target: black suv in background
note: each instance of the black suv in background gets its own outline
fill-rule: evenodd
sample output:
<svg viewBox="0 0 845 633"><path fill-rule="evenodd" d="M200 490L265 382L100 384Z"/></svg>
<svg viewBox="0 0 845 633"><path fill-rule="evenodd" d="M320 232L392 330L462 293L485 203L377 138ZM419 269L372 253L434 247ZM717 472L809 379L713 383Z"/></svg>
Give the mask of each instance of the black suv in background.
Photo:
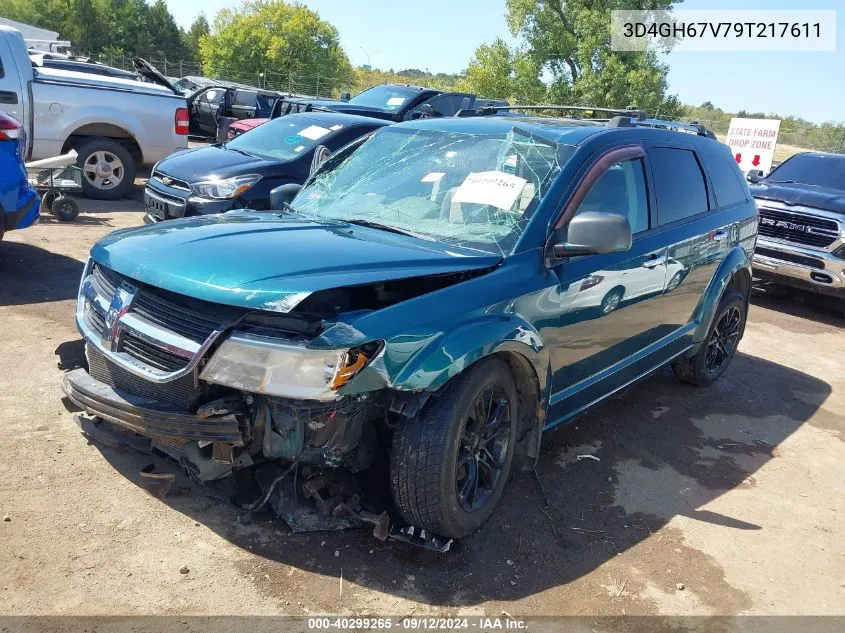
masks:
<svg viewBox="0 0 845 633"><path fill-rule="evenodd" d="M758 244L753 259L753 269L756 277L801 289L845 299L845 155L816 152L799 153L785 161L764 178L752 173L748 178L754 185L751 189L759 211L760 220Z"/></svg>
<svg viewBox="0 0 845 633"><path fill-rule="evenodd" d="M344 93L339 100L329 99L285 99L285 104L290 106L293 110L301 110L306 108L319 109L379 118L394 122L399 122L429 116L435 117L454 116L458 111L493 106L507 106L507 101L481 98L472 93L446 92L437 89L401 84L382 84L368 89L352 97Z"/></svg>

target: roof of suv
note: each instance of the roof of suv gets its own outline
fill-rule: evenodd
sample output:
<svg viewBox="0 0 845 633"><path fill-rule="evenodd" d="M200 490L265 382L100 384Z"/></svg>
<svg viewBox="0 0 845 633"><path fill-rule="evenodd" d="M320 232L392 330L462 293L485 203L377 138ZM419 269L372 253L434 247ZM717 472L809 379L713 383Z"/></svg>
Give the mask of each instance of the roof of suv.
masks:
<svg viewBox="0 0 845 633"><path fill-rule="evenodd" d="M491 114L486 116L448 117L421 119L395 124L404 128L430 129L448 132L475 134L505 134L516 127L556 143L577 145L589 137L602 133L612 132L656 138L670 138L678 139L681 134L684 140L696 144L711 139L687 129L679 129L686 124L654 120L643 120L641 125L615 125L612 120L516 115ZM680 126L674 129L668 129L669 124Z"/></svg>

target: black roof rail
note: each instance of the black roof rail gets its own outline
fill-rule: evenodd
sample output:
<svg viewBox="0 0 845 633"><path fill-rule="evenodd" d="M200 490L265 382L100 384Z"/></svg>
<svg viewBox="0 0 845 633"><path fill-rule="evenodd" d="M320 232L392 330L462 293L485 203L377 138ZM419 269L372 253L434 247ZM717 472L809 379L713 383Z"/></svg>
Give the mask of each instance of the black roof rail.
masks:
<svg viewBox="0 0 845 633"><path fill-rule="evenodd" d="M696 122L688 123L678 121L657 119L646 119L634 123L638 126L672 130L699 135L715 140L717 139L713 131Z"/></svg>
<svg viewBox="0 0 845 633"><path fill-rule="evenodd" d="M595 106L580 106L548 104L542 104L538 105L518 105L486 106L473 110L461 110L455 115L461 117L482 116L494 114L502 111L519 110L529 111L556 110L576 112L603 112L618 115L623 115L635 118L639 120L644 120L646 116L643 111L633 108L626 108L622 109L614 108L606 108Z"/></svg>

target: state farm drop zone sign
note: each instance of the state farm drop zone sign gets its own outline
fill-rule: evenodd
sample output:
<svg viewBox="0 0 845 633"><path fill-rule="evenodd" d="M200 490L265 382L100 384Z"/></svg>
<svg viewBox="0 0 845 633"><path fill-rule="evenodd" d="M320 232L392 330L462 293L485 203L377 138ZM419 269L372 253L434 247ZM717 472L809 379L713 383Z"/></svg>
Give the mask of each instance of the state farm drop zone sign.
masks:
<svg viewBox="0 0 845 633"><path fill-rule="evenodd" d="M727 138L727 144L730 148L739 167L745 173L752 169L760 169L766 174L770 173L781 121L774 119L760 119L732 118Z"/></svg>

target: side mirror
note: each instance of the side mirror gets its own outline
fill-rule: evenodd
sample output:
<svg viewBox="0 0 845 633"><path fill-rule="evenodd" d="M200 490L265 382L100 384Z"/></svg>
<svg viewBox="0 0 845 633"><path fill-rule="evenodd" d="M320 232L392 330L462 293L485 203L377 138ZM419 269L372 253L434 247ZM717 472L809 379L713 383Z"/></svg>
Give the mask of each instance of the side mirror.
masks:
<svg viewBox="0 0 845 633"><path fill-rule="evenodd" d="M293 183L288 183L275 188L270 193L270 205L273 210L278 210L283 209L286 205L291 203L302 187L301 185Z"/></svg>
<svg viewBox="0 0 845 633"><path fill-rule="evenodd" d="M340 100L343 101L349 101L351 97L350 93L348 92L342 92L340 95Z"/></svg>
<svg viewBox="0 0 845 633"><path fill-rule="evenodd" d="M605 254L628 251L632 244L632 231L627 217L619 214L600 212L585 212L573 217L566 228L554 234L550 243L551 247L551 254L558 259L576 255L597 254Z"/></svg>
<svg viewBox="0 0 845 633"><path fill-rule="evenodd" d="M764 179L764 174L763 170L757 169L752 169L747 172L746 177L747 181L753 184L756 184L760 182Z"/></svg>

